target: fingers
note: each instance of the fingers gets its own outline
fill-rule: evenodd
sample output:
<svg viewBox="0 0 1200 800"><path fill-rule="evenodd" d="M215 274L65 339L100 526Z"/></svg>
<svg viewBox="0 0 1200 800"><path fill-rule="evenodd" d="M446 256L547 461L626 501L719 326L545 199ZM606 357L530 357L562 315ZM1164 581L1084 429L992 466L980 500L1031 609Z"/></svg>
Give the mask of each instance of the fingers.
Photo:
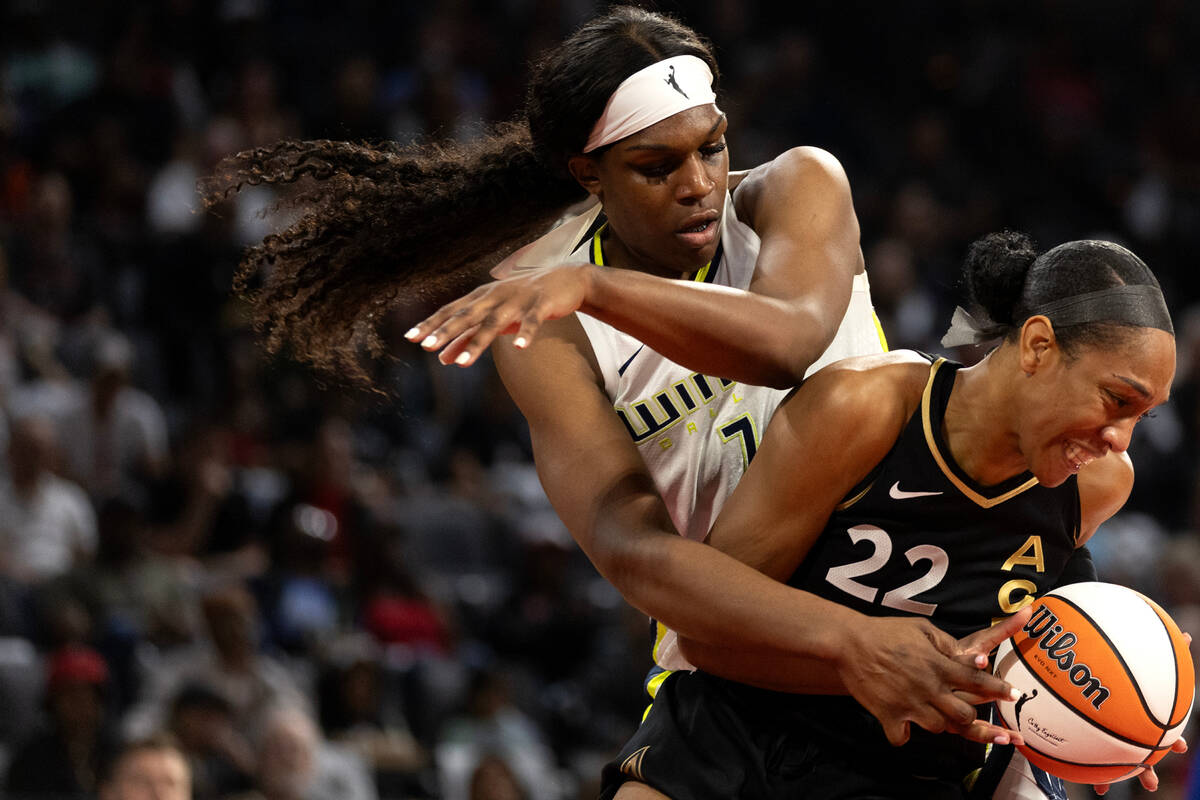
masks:
<svg viewBox="0 0 1200 800"><path fill-rule="evenodd" d="M479 330L479 326L473 326L445 345L437 357L443 365L455 364L465 367L475 362L479 352L486 349L486 345L479 347L477 353L471 350L472 343L476 341Z"/></svg>
<svg viewBox="0 0 1200 800"><path fill-rule="evenodd" d="M1008 744L1024 744L1023 736L1019 732L1010 730L998 725L982 720L976 720L961 730L949 729L953 732L967 739L978 743L1003 745Z"/></svg>
<svg viewBox="0 0 1200 800"><path fill-rule="evenodd" d="M933 706L942 718L942 729L954 731L963 731L977 721L977 713L975 707L961 699L952 693L945 693L934 698ZM928 726L922 725L928 730Z"/></svg>
<svg viewBox="0 0 1200 800"><path fill-rule="evenodd" d="M405 333L405 338L411 342L418 343L427 350L436 349L439 341L449 341L451 331L442 331L442 327L456 316L464 316L464 311L470 308L480 295L480 289L476 289L465 296L440 307L435 312L419 322ZM461 329L453 333L454 337L461 333Z"/></svg>
<svg viewBox="0 0 1200 800"><path fill-rule="evenodd" d="M884 725L884 732L890 744L897 747L906 743L910 736L910 725L908 721L893 721Z"/></svg>
<svg viewBox="0 0 1200 800"><path fill-rule="evenodd" d="M513 345L521 350L526 347L533 341L541 327L542 321L533 310L529 310L522 318L519 327L513 340Z"/></svg>
<svg viewBox="0 0 1200 800"><path fill-rule="evenodd" d="M1153 767L1146 767L1137 773L1139 781L1145 790L1151 792L1155 792L1159 787L1159 780ZM1102 796L1106 794L1111 784L1097 784L1092 786L1095 794Z"/></svg>
<svg viewBox="0 0 1200 800"><path fill-rule="evenodd" d="M1186 740L1181 737L1174 742L1171 747L1171 752L1180 753L1186 753L1188 750L1188 746Z"/></svg>
<svg viewBox="0 0 1200 800"><path fill-rule="evenodd" d="M428 351L442 350L438 359L444 364L452 363L462 366L469 366L488 348L499 335L516 332L519 326L523 328L529 327L530 316L526 314L523 318L512 303L472 302L473 294L447 305L406 332L405 337ZM531 341L532 333L526 333L523 343L514 342L519 348ZM536 331L537 320L533 317L532 331Z"/></svg>
<svg viewBox="0 0 1200 800"><path fill-rule="evenodd" d="M1005 681L984 670L973 668L951 660L947 665L942 677L954 690L963 691L983 701L994 701L1003 700L1014 701L1020 698L1020 692Z"/></svg>
<svg viewBox="0 0 1200 800"><path fill-rule="evenodd" d="M983 719L978 719L976 706L959 693L952 693L936 697L933 705L943 718L944 729L970 740L986 744L992 743L996 744L1023 743L1023 738L1019 732L1012 731ZM932 731L934 729L921 725Z"/></svg>
<svg viewBox="0 0 1200 800"><path fill-rule="evenodd" d="M971 669L986 670L989 666L989 656L985 653L965 652L953 657L955 662Z"/></svg>
<svg viewBox="0 0 1200 800"><path fill-rule="evenodd" d="M436 328L428 329L421 323L405 334L410 341L420 340L421 347L431 352L445 347L450 343L458 343L453 359L442 355L442 363L454 363L465 366L473 362L499 335L515 331L519 322L516 314L500 308L484 314L482 309L473 308L461 310ZM421 335L424 330L429 330L422 340ZM470 338L462 338L469 333Z"/></svg>
<svg viewBox="0 0 1200 800"><path fill-rule="evenodd" d="M980 654L985 656L990 653L1004 641L1020 631L1023 626L1027 623L1032 613L1032 606L1027 606L1003 620L983 630L979 631L961 639L958 643L961 654Z"/></svg>

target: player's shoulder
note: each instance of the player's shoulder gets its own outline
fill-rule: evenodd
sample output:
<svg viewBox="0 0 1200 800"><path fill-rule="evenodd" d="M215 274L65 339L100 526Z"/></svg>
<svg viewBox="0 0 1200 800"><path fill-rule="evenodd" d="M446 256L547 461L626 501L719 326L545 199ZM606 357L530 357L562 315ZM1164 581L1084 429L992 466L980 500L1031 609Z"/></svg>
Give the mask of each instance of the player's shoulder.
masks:
<svg viewBox="0 0 1200 800"><path fill-rule="evenodd" d="M886 352L851 356L832 362L816 372L808 379L864 388L884 390L901 394L922 390L928 379L930 369L935 359L917 351L905 349L899 349Z"/></svg>
<svg viewBox="0 0 1200 800"><path fill-rule="evenodd" d="M847 181L845 171L840 162L831 152L815 146L797 146L784 151L775 157L747 171L742 185L745 190L779 185L811 183L843 183Z"/></svg>
<svg viewBox="0 0 1200 800"><path fill-rule="evenodd" d="M809 376L796 391L797 405L805 407L807 414L819 409L821 413L833 414L853 425L863 425L864 429L879 427L886 432L903 425L917 407L929 377L932 362L929 357L912 350L896 350L885 353L849 357L831 363Z"/></svg>
<svg viewBox="0 0 1200 800"><path fill-rule="evenodd" d="M797 146L785 151L777 156L750 169L731 174L733 178L734 196L740 214L752 215L752 211L763 201L790 199L803 195L811 201L822 197L832 200L837 196L849 194L849 180L839 160L830 152L814 146Z"/></svg>

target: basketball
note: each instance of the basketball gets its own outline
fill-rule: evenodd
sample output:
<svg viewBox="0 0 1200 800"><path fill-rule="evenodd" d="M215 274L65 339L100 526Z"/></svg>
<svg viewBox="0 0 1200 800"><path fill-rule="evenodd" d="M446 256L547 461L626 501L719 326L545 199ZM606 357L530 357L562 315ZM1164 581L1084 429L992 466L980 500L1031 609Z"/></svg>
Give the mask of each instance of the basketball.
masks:
<svg viewBox="0 0 1200 800"><path fill-rule="evenodd" d="M1023 693L1018 701L997 703L1003 725L1022 734L1026 743L1017 747L1031 763L1068 781L1086 784L1109 783L1123 780L1161 759L1184 731L1193 704L1195 672L1186 639L1170 616L1154 602L1128 587L1102 582L1085 582L1054 589L1035 602L1032 616L1023 629L998 647L994 672Z"/></svg>

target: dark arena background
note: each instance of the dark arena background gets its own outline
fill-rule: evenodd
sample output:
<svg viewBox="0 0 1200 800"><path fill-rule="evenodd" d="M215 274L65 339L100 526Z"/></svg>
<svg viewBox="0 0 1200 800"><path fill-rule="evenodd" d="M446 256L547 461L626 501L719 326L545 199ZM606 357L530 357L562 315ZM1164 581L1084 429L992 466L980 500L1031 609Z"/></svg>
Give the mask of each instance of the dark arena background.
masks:
<svg viewBox="0 0 1200 800"><path fill-rule="evenodd" d="M202 212L194 186L224 155L286 137L362 140L467 139L519 109L528 62L597 9L583 0L418 2L283 0L0 0L0 453L0 699L0 784L9 798L95 797L102 757L124 738L170 730L193 761L195 798L571 800L595 797L599 770L636 726L644 707L640 684L650 663L647 623L589 565L549 507L532 467L526 429L486 358L470 369L445 368L401 337L411 319L385 322L384 395L362 391L265 351L230 283L242 249L271 230L269 189L244 191L219 214ZM1073 238L1108 238L1131 246L1160 276L1178 331L1178 370L1170 402L1138 427L1131 451L1138 478L1129 504L1099 531L1092 548L1101 578L1137 588L1165 605L1185 630L1200 631L1200 391L1200 5L1188 0L876 1L658 3L714 40L722 70L733 169L749 167L801 143L828 148L849 171L875 303L891 345L935 352L959 295L957 266L973 238L1004 227L1028 231L1043 248ZM1190 755L1169 755L1160 766L1161 798L1200 797ZM36 510L13 487L32 478L54 491ZM1111 788L1111 799L1143 796L1135 780ZM115 422L98 424L92 410L104 407Z"/></svg>

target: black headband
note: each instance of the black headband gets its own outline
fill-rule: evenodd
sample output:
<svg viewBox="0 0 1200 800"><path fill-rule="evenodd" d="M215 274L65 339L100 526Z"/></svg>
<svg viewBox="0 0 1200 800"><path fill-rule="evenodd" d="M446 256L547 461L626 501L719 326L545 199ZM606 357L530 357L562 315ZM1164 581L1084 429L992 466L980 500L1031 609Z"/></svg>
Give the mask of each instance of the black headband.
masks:
<svg viewBox="0 0 1200 800"><path fill-rule="evenodd" d="M1149 285L1121 285L1064 298L1031 308L1025 318L1041 315L1046 316L1055 328L1094 322L1112 322L1159 329L1174 334L1174 329L1160 288ZM940 343L945 347L979 344L1006 335L1014 326L996 322L986 317L977 320L960 307L956 307L950 327Z"/></svg>

